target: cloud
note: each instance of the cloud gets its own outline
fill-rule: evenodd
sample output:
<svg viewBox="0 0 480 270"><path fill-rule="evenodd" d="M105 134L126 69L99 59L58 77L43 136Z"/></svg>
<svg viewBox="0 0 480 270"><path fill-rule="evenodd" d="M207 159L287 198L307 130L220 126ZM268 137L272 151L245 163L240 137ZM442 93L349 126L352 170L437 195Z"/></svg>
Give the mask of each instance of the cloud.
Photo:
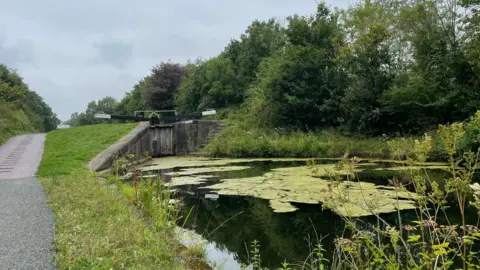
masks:
<svg viewBox="0 0 480 270"><path fill-rule="evenodd" d="M99 55L95 59L93 63L105 64L113 66L119 69L123 69L131 61L132 57L133 46L134 45L119 41L107 41L95 44L94 47L99 50Z"/></svg>
<svg viewBox="0 0 480 270"><path fill-rule="evenodd" d="M20 65L29 63L33 64L34 60L34 43L26 39L18 39L14 42L10 44L7 43L6 39L0 39L0 58L1 62L5 64L11 68L18 68Z"/></svg>
<svg viewBox="0 0 480 270"><path fill-rule="evenodd" d="M315 13L317 0L244 0L240 1L208 0L197 1L193 0L144 0L140 1L120 0L84 0L80 1L36 0L16 0L14 1L3 1L0 10L0 61L17 70L33 90L38 92L62 119L67 120L72 112L84 110L88 102L108 95L120 98L140 79L148 74L152 66L169 59L173 61L184 62L198 58L207 58L217 55L228 43L232 38L238 38L254 19L266 20L273 17L281 19L295 13L303 15ZM354 0L326 0L334 6L345 7Z"/></svg>

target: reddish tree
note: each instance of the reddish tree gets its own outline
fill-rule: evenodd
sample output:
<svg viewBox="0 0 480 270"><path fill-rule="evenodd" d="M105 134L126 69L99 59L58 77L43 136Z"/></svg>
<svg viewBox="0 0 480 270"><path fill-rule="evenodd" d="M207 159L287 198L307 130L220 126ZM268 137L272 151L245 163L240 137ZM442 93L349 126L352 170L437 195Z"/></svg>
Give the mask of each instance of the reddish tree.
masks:
<svg viewBox="0 0 480 270"><path fill-rule="evenodd" d="M143 95L144 102L146 106L152 109L173 109L173 100L174 94L186 72L185 66L177 63L163 62L152 69L151 79L149 83L145 88Z"/></svg>

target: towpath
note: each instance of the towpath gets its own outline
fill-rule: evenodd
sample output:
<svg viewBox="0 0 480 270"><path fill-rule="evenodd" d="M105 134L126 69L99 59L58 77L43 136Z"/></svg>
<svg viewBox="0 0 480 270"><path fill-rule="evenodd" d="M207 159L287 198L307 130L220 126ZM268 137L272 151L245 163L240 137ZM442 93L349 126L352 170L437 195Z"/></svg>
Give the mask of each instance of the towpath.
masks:
<svg viewBox="0 0 480 270"><path fill-rule="evenodd" d="M41 185L34 176L42 157L45 138L45 134L31 134L18 136L10 139L7 143L0 147L0 269L55 269L54 254L52 243L54 235L54 222L53 215L47 204L47 200Z"/></svg>

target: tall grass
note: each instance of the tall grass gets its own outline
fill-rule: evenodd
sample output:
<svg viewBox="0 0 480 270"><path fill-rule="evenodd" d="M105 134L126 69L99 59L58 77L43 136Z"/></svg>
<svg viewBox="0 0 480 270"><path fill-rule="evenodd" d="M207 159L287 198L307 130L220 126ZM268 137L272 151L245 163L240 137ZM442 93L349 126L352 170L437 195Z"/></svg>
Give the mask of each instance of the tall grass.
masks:
<svg viewBox="0 0 480 270"><path fill-rule="evenodd" d="M303 132L290 132L279 130L266 130L250 128L239 125L230 125L222 133L210 142L204 150L207 155L218 157L341 157L347 152L352 155L364 157L389 158L389 150L385 138L347 137L333 131Z"/></svg>

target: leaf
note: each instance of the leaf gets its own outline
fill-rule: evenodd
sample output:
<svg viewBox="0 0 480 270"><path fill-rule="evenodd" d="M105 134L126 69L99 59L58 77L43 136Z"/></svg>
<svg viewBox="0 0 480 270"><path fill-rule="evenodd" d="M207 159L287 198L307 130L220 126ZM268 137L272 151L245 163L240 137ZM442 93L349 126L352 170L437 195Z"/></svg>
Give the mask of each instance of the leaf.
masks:
<svg viewBox="0 0 480 270"><path fill-rule="evenodd" d="M434 255L437 256L446 255L447 253L448 252L444 249L441 249L434 251Z"/></svg>
<svg viewBox="0 0 480 270"><path fill-rule="evenodd" d="M424 259L429 260L430 258L431 257L427 254L423 252L421 252L418 254L424 258Z"/></svg>
<svg viewBox="0 0 480 270"><path fill-rule="evenodd" d="M421 237L420 235L417 235L413 236L409 236L408 242L417 242Z"/></svg>
<svg viewBox="0 0 480 270"><path fill-rule="evenodd" d="M448 248L449 244L448 242L444 242L446 243L442 243L437 245L433 245L432 248L436 250L439 249L443 249Z"/></svg>

